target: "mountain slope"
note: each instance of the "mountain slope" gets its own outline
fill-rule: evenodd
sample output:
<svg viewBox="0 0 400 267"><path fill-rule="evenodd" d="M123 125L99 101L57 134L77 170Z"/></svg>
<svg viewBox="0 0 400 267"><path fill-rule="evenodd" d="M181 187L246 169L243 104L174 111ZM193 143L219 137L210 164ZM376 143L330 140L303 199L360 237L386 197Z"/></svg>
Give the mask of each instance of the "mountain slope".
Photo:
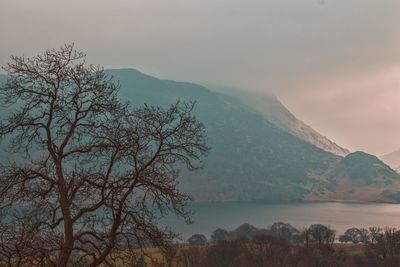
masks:
<svg viewBox="0 0 400 267"><path fill-rule="evenodd" d="M196 201L250 201L254 200L271 201L326 200L344 199L349 200L400 201L400 194L397 190L400 177L375 157L366 154L354 153L343 158L318 147L298 136L298 132L292 133L283 126L297 120L293 115L276 100L265 104L266 111L270 106L275 116L268 116L245 103L242 99L214 92L202 86L191 83L161 80L132 69L120 69L116 70L107 70L121 86L120 93L121 98L130 102L134 105L142 105L146 103L152 105L167 106L179 99L186 101L198 101L193 114L205 124L208 136L208 144L212 148L204 163L204 168L198 172L192 173L183 171L180 182L180 188L194 196Z"/></svg>
<svg viewBox="0 0 400 267"><path fill-rule="evenodd" d="M267 120L268 120L283 130L296 136L305 141L333 154L341 156L345 156L351 152L347 149L341 147L316 131L302 121L298 119L278 100L276 96L268 94L247 95L243 94L237 94L242 99L249 105L265 116Z"/></svg>
<svg viewBox="0 0 400 267"><path fill-rule="evenodd" d="M326 152L280 129L237 99L226 95L214 93L203 87L193 84L161 80L129 70L113 70L109 71L121 85L121 94L123 98L131 100L133 104L140 104L145 103L164 106L171 104L179 98L189 101L198 101L194 113L206 126L209 139L209 144L212 150L205 160L205 168L198 173L186 173L182 181L182 187L200 201L268 200L288 200L301 199L308 191L303 182L307 180L310 167L317 173L323 172L332 162L338 161L339 157Z"/></svg>
<svg viewBox="0 0 400 267"><path fill-rule="evenodd" d="M184 173L181 182L181 187L193 195L197 201L223 201L252 200L285 201L308 199L324 199L330 194L330 199L338 199L334 194L345 181L352 190L356 188L369 189L373 188L377 193L371 195L370 200L387 200L381 194L387 185L396 183L400 178L396 173L378 171L382 162L371 162L353 154L343 158L318 147L307 141L308 135L316 132L309 128L302 132L304 136L299 138L299 131L293 132L299 122L277 99L266 102L264 112L254 109L238 98L213 92L204 87L194 84L157 79L134 70L109 70L121 84L121 95L135 104L145 103L166 106L179 98L189 101L196 100L197 104L194 113L205 124L212 149L205 161L205 168L196 173ZM355 170L345 167L347 163L368 167L371 175L362 179ZM328 145L344 154L349 152L329 141ZM348 194L349 200L366 199L357 195ZM266 116L269 107L273 110L272 115ZM319 138L311 137L313 142Z"/></svg>

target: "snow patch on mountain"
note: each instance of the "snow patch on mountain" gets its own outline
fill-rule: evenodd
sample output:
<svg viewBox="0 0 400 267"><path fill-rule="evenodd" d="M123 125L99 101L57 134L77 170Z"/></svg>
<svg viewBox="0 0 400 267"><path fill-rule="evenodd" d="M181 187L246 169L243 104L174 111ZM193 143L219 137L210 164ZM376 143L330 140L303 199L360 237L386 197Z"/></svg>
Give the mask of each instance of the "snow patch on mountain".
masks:
<svg viewBox="0 0 400 267"><path fill-rule="evenodd" d="M338 145L324 136L302 121L296 118L279 100L276 96L270 94L258 95L249 95L241 94L238 96L257 111L264 115L266 119L283 130L297 137L326 151L339 156L345 156L349 154L349 150Z"/></svg>

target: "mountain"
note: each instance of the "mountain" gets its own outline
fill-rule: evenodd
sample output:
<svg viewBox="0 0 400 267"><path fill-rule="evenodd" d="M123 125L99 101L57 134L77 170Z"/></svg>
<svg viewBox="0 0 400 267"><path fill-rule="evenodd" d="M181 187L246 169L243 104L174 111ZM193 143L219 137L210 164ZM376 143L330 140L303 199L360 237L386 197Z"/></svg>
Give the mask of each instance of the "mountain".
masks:
<svg viewBox="0 0 400 267"><path fill-rule="evenodd" d="M398 172L400 172L400 150L397 150L391 153L387 154L386 154L380 157L381 160L383 161Z"/></svg>
<svg viewBox="0 0 400 267"><path fill-rule="evenodd" d="M369 184L380 183L380 182L385 183L387 178L394 179L399 175L375 156L362 152L355 152L350 154L343 158L336 168L332 176L338 176L342 177L346 175L350 178L357 183L365 183Z"/></svg>
<svg viewBox="0 0 400 267"><path fill-rule="evenodd" d="M299 200L308 192L303 182L307 180L310 169L319 174L340 158L324 151L284 131L265 119L263 115L256 112L241 101L233 97L213 92L206 88L195 84L161 80L130 70L110 70L109 72L121 85L121 94L123 98L131 100L133 104L139 104L145 103L166 106L180 98L187 101L197 101L195 115L205 124L209 140L208 144L212 149L205 161L205 167L199 172L185 174L181 182L182 188L193 195L199 201L276 200Z"/></svg>
<svg viewBox="0 0 400 267"><path fill-rule="evenodd" d="M182 173L181 188L193 195L197 201L250 201L254 200L275 201L347 199L351 200L392 201L395 197L382 196L383 192L400 181L400 176L374 156L360 152L350 153L321 135L300 121L283 106L276 97L271 96L259 100L256 105L250 105L253 100L215 92L197 84L158 79L130 69L108 70L121 85L121 94L124 99L130 100L133 104L140 105L144 103L165 106L179 99L197 102L194 115L205 124L209 139L209 144L212 149L206 159L204 168L197 173ZM342 187L347 188L345 195Z"/></svg>
<svg viewBox="0 0 400 267"><path fill-rule="evenodd" d="M194 196L196 201L291 201L314 200L357 200L380 201L400 201L400 194L397 190L400 176L374 156L359 152L348 154L347 150L341 148L296 119L275 97L270 97L254 106L240 97L219 93L197 84L167 80L161 80L132 69L115 69L106 71L120 84L120 95L122 99L130 101L133 105L142 105L146 103L152 105L167 106L179 99L186 101L196 101L194 115L205 124L208 137L208 144L212 149L204 161L204 168L196 172L182 172L180 183L181 189ZM294 126L302 125L303 132Z"/></svg>
<svg viewBox="0 0 400 267"><path fill-rule="evenodd" d="M294 135L299 138L320 148L335 155L344 156L348 155L350 151L338 145L316 131L302 121L298 119L278 100L276 96L270 94L256 95L257 94L245 95L241 94L241 98L249 105L265 116L267 120L283 130Z"/></svg>
<svg viewBox="0 0 400 267"><path fill-rule="evenodd" d="M334 199L339 200L381 201L394 202L398 202L400 198L399 190L400 186L399 174L392 169L375 156L362 152L358 151L348 155L340 160L334 167L325 174L329 182L319 189L317 185L313 191L318 192L305 197L309 200L330 200Z"/></svg>

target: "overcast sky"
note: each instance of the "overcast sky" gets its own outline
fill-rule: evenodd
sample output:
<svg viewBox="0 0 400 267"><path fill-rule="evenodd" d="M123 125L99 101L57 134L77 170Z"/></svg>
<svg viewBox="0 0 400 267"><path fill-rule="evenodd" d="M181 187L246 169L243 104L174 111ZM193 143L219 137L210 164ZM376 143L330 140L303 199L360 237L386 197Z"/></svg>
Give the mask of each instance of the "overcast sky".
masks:
<svg viewBox="0 0 400 267"><path fill-rule="evenodd" d="M0 65L7 64L10 55L33 55L47 48L59 47L64 43L75 42L77 48L88 53L88 61L110 68L131 67L162 78L191 81L206 84L238 86L244 90L262 92L272 91L298 117L339 144L353 150L362 150L379 155L400 148L400 0L394 0L125 0L102 1L98 0L0 0Z"/></svg>

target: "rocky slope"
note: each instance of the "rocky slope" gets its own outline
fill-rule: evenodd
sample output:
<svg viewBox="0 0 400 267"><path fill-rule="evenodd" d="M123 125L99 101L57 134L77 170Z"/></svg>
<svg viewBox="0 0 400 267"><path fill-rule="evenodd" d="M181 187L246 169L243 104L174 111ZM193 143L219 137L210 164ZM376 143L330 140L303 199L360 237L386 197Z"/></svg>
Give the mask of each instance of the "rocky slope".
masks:
<svg viewBox="0 0 400 267"><path fill-rule="evenodd" d="M342 147L316 131L308 125L294 116L279 100L276 96L267 93L262 95L242 94L239 93L238 96L250 106L251 106L261 114L265 116L267 120L268 120L278 127L287 132L292 134L301 139L326 151L341 156L345 156L351 152L347 149Z"/></svg>

